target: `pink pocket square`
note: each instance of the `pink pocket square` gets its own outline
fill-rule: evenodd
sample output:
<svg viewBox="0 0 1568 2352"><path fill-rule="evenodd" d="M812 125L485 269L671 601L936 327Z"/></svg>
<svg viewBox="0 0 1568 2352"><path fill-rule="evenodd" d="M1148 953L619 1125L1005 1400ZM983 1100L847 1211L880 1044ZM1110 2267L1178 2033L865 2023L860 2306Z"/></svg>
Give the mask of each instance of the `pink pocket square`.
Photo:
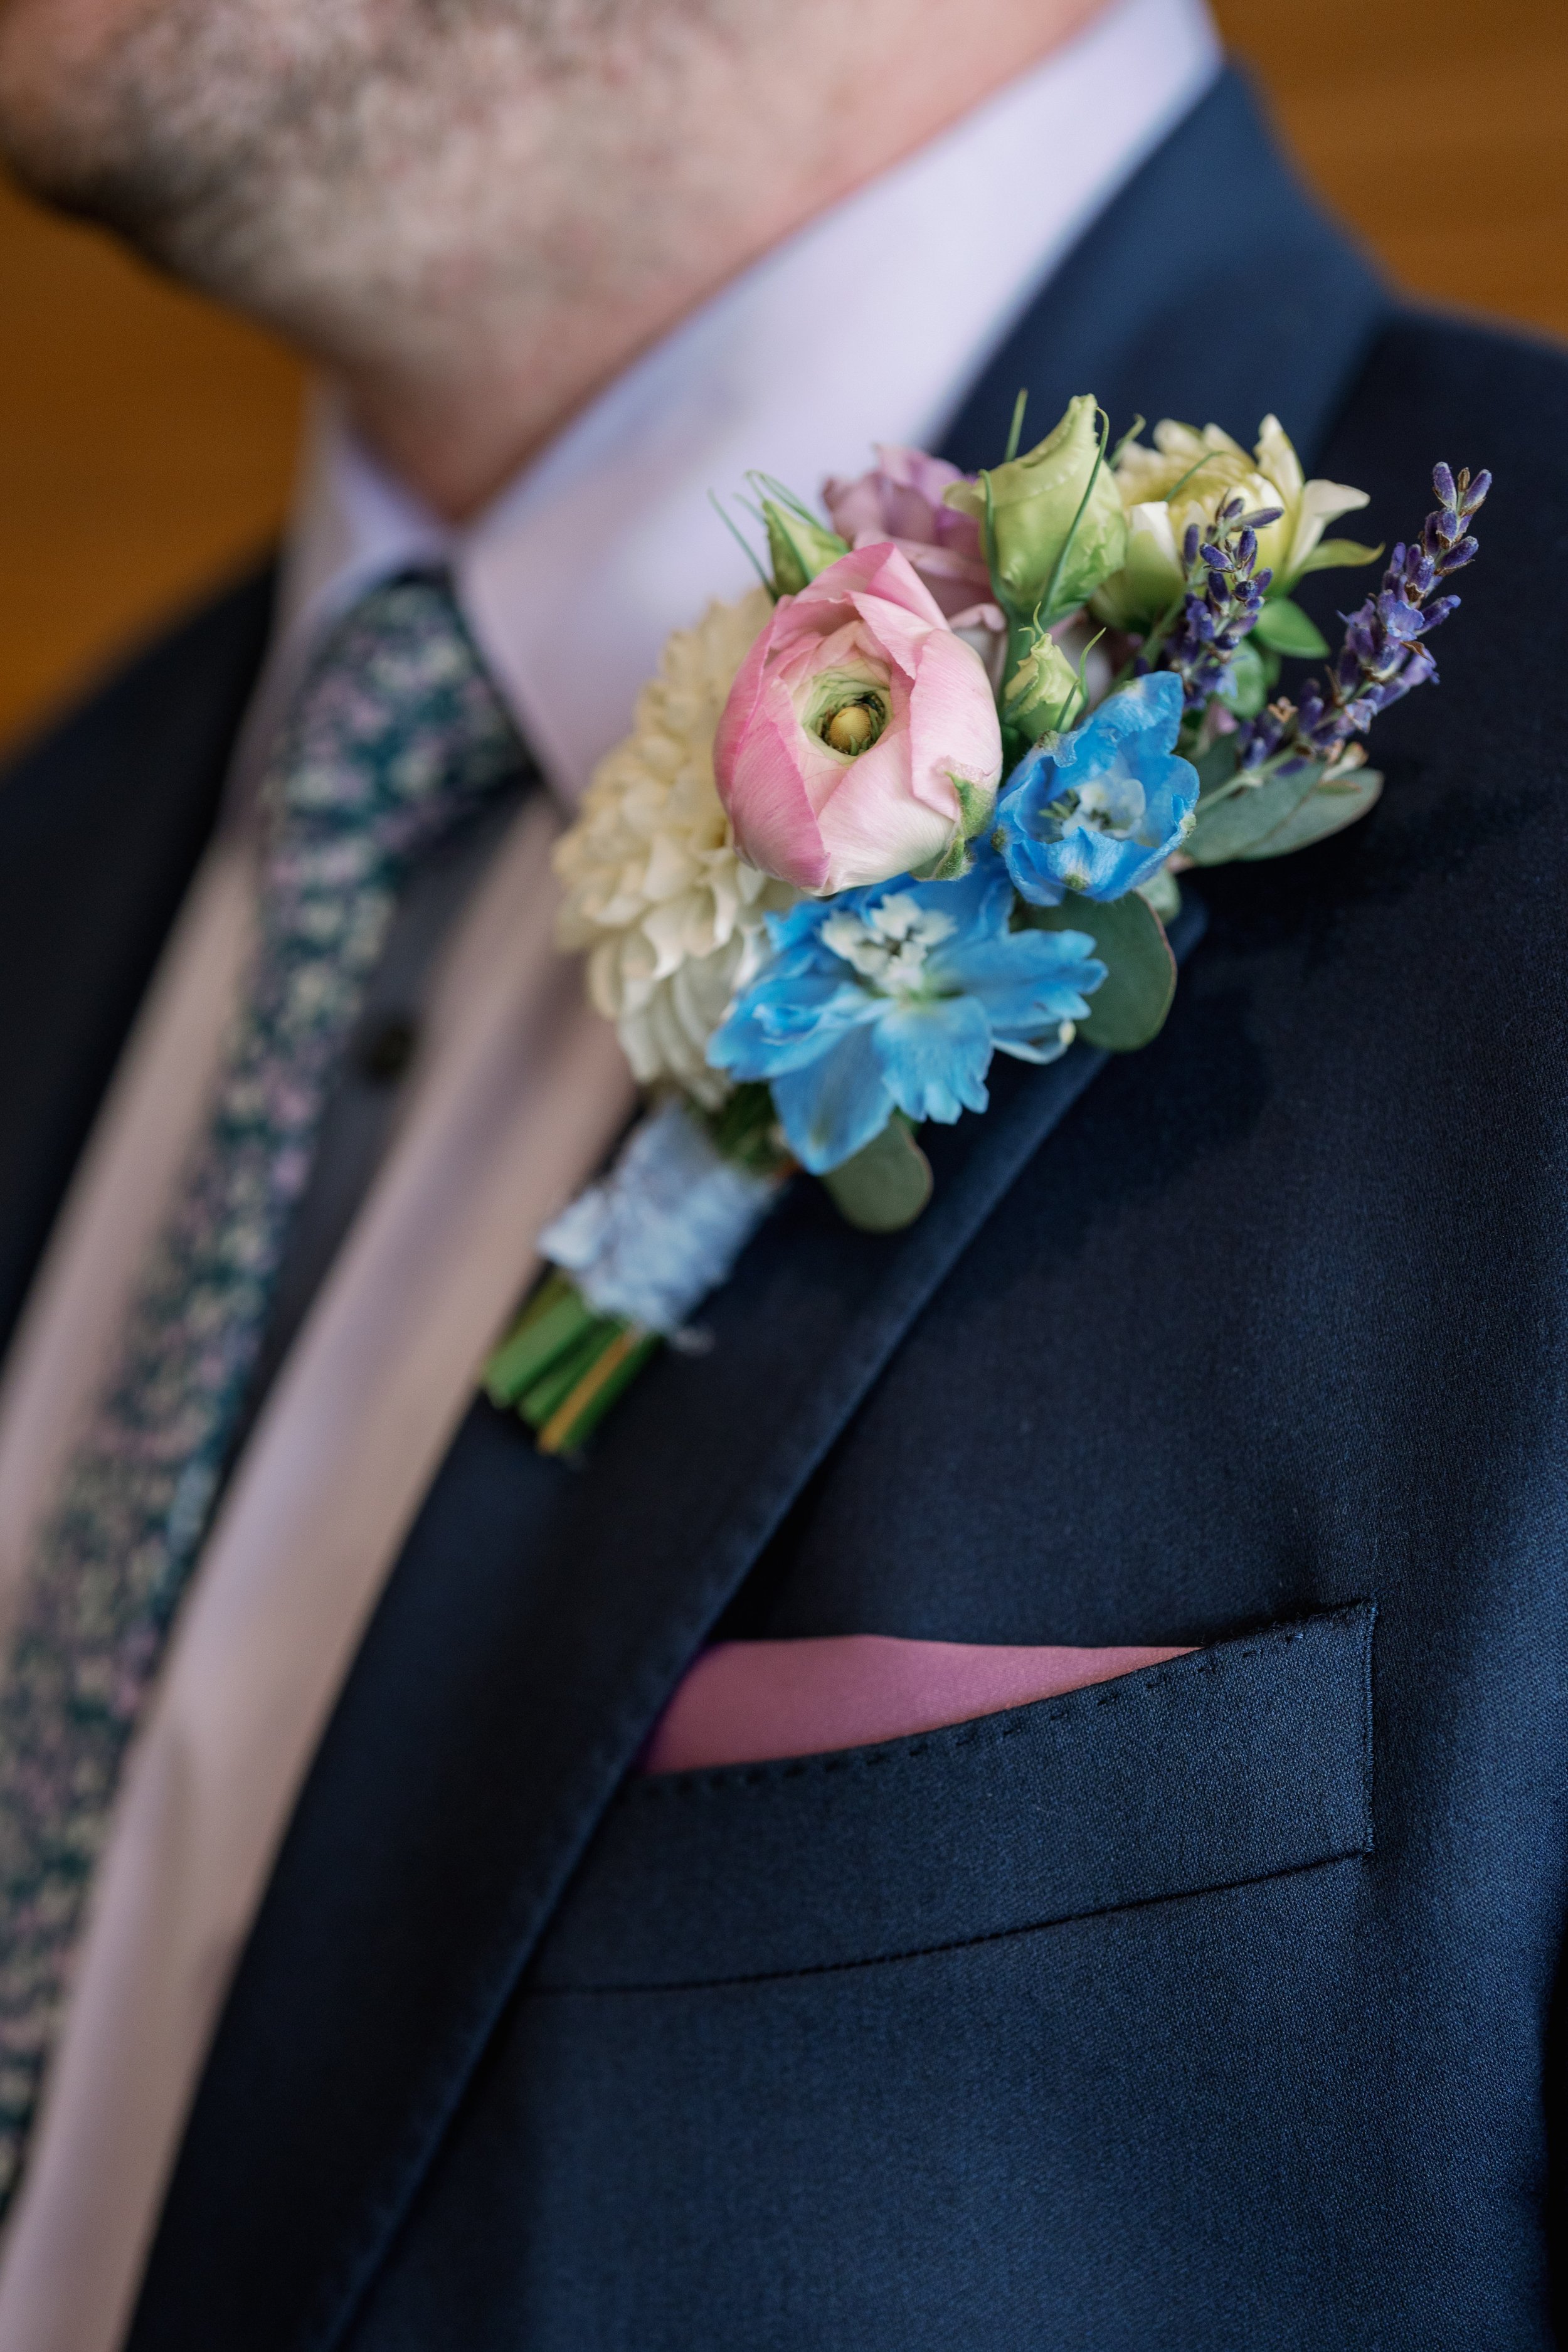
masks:
<svg viewBox="0 0 1568 2352"><path fill-rule="evenodd" d="M718 1643L700 1656L678 1686L638 1761L643 1772L683 1771L763 1761L879 1742L998 1712L1110 1679L1188 1654L1183 1647L1030 1647L980 1645L862 1635Z"/></svg>

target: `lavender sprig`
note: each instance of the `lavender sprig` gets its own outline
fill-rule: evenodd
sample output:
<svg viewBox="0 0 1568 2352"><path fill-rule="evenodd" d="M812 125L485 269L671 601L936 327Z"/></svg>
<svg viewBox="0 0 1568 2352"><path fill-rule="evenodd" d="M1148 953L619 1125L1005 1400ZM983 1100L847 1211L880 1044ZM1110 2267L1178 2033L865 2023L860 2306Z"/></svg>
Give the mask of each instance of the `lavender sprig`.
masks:
<svg viewBox="0 0 1568 2352"><path fill-rule="evenodd" d="M1232 496L1218 508L1213 539L1203 541L1197 523L1188 524L1182 547L1187 585L1179 616L1163 649L1163 664L1182 680L1185 710L1201 709L1219 688L1237 648L1258 623L1273 574L1269 569L1257 572L1258 531L1279 520L1281 509L1266 509L1247 514L1239 496Z"/></svg>
<svg viewBox="0 0 1568 2352"><path fill-rule="evenodd" d="M1458 608L1459 596L1434 592L1475 558L1479 543L1468 528L1492 487L1489 472L1455 474L1441 462L1434 468L1433 486L1440 506L1427 518L1418 541L1396 545L1379 589L1348 619L1343 643L1326 683L1311 678L1303 688L1299 707L1283 697L1241 729L1240 769L1245 774L1267 766L1270 773L1287 777L1315 762L1326 767L1347 757L1355 736L1364 735L1379 714L1415 688L1438 677L1435 658L1422 639Z"/></svg>

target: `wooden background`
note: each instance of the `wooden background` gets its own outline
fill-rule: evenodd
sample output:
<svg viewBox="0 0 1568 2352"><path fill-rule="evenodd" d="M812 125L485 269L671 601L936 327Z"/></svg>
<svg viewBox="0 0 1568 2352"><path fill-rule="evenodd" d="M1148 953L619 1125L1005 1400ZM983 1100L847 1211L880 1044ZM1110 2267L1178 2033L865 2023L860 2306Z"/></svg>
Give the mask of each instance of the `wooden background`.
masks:
<svg viewBox="0 0 1568 2352"><path fill-rule="evenodd" d="M26 731L117 649L261 546L277 527L288 490L302 388L294 364L265 339L153 278L98 236L53 222L0 186L0 741ZM1507 316L1568 337L1568 6L1556 0L1216 0L1229 44L1254 65L1309 175L1406 285L1442 302Z"/></svg>

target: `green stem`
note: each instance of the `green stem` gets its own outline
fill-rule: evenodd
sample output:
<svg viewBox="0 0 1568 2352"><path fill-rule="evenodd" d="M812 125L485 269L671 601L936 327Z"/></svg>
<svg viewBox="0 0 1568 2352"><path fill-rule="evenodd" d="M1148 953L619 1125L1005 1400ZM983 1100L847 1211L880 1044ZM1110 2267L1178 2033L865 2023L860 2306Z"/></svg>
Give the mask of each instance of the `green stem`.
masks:
<svg viewBox="0 0 1568 2352"><path fill-rule="evenodd" d="M483 1384L493 1403L503 1407L513 1404L536 1378L596 1319L567 1276L556 1270L544 1280L512 1330L484 1368Z"/></svg>
<svg viewBox="0 0 1568 2352"><path fill-rule="evenodd" d="M628 1324L615 1339L539 1430L538 1440L541 1451L550 1454L570 1453L579 1448L660 1344L659 1336Z"/></svg>
<svg viewBox="0 0 1568 2352"><path fill-rule="evenodd" d="M570 1348L563 1351L518 1400L517 1409L521 1417L537 1432L621 1336L626 1326L607 1318L595 1318L591 1326L580 1333Z"/></svg>
<svg viewBox="0 0 1568 2352"><path fill-rule="evenodd" d="M720 520L734 539L764 588L776 598L772 581L763 567L754 551L726 509L716 493L710 489L708 493L709 499Z"/></svg>
<svg viewBox="0 0 1568 2352"><path fill-rule="evenodd" d="M1056 562L1043 603L1047 626L1061 616L1056 610L1056 599L1064 569L1105 459L1110 430L1109 415L1097 407L1096 414L1100 421L1096 459L1071 526Z"/></svg>

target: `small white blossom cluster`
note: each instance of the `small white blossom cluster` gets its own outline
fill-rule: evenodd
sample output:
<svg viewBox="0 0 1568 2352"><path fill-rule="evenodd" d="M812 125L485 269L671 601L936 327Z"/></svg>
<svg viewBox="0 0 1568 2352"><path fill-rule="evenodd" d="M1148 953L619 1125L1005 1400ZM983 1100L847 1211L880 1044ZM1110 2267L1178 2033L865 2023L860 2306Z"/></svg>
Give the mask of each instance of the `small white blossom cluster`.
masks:
<svg viewBox="0 0 1568 2352"><path fill-rule="evenodd" d="M821 941L886 996L920 996L926 985L925 966L930 949L953 936L958 927L951 916L922 905L908 893L891 893L860 917L839 908L821 924Z"/></svg>
<svg viewBox="0 0 1568 2352"><path fill-rule="evenodd" d="M558 934L563 949L589 950L588 982L595 1007L615 1023L635 1075L642 1085L669 1078L710 1106L723 1098L729 1082L706 1066L705 1048L737 990L749 983L768 950L763 918L794 903L795 891L742 861L714 783L711 757L714 733L738 668L773 609L760 587L734 604L711 604L695 629L674 632L663 652L659 673L639 694L631 736L601 761L587 790L578 821L557 846L556 868L567 888Z"/></svg>

